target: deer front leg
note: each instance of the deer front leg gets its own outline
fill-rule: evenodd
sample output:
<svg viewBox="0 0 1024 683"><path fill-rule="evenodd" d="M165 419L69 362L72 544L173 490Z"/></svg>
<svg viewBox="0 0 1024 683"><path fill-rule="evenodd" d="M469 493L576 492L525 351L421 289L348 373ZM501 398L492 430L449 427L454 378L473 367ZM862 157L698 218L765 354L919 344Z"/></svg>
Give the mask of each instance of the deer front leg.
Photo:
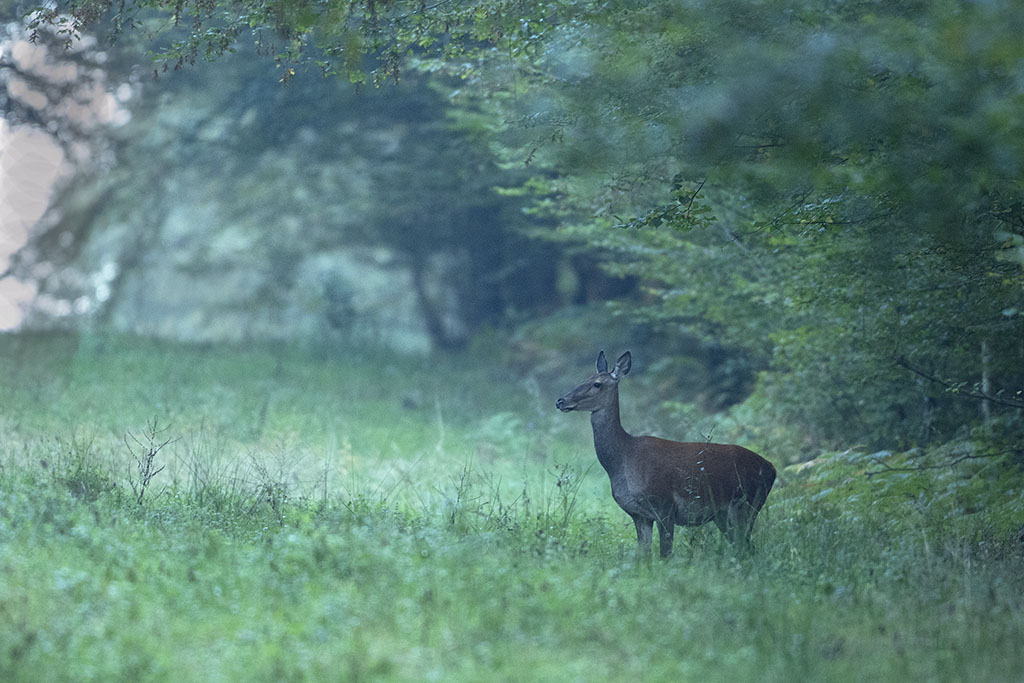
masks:
<svg viewBox="0 0 1024 683"><path fill-rule="evenodd" d="M636 530L638 543L638 551L641 556L646 557L650 555L652 545L653 529L653 520L636 515L631 515L633 519Z"/></svg>
<svg viewBox="0 0 1024 683"><path fill-rule="evenodd" d="M671 556L673 547L674 531L674 524L671 520L665 521L658 519L657 524L659 533L660 545L660 557L665 558Z"/></svg>

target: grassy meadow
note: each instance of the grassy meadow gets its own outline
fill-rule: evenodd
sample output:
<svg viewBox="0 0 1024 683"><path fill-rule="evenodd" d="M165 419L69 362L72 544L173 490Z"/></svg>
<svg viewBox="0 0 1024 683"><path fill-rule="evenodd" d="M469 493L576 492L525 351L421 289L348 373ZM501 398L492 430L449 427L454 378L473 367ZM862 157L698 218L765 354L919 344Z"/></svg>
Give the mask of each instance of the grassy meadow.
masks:
<svg viewBox="0 0 1024 683"><path fill-rule="evenodd" d="M781 473L754 532L755 556L737 556L713 527L677 532L677 553L667 561L636 559L632 522L611 500L606 476L594 457L587 418L555 412L552 402L590 367L571 367L531 374L506 369L479 348L471 358L409 359L363 353L286 348L185 347L150 341L53 335L0 336L0 681L746 681L1024 681L1024 474L998 456L964 458L955 466L920 469L960 458L960 451L866 454L853 449L796 465L754 443ZM623 382L623 421L637 432L642 391ZM664 423L662 436L693 438Z"/></svg>

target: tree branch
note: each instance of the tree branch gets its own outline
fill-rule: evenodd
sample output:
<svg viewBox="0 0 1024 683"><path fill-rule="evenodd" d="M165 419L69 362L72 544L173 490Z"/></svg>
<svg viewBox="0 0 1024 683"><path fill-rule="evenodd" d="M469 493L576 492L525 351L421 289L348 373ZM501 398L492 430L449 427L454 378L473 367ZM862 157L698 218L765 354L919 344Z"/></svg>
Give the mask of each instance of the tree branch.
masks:
<svg viewBox="0 0 1024 683"><path fill-rule="evenodd" d="M895 364L931 382L938 384L951 393L968 398L987 401L1003 406L1017 408L1024 408L1024 401L1003 398L999 396L995 396L979 390L963 391L961 386L948 381L926 372L910 363L906 358L901 357L896 360Z"/></svg>
<svg viewBox="0 0 1024 683"><path fill-rule="evenodd" d="M932 465L922 465L914 467L891 467L878 458L874 457L870 459L883 469L865 472L865 476L869 478L879 474L886 474L894 472L917 472L929 470L941 469L952 467L965 460L978 459L983 459L1005 455L1009 452L1007 451L997 453L981 454L980 455L972 454L964 455L944 463Z"/></svg>

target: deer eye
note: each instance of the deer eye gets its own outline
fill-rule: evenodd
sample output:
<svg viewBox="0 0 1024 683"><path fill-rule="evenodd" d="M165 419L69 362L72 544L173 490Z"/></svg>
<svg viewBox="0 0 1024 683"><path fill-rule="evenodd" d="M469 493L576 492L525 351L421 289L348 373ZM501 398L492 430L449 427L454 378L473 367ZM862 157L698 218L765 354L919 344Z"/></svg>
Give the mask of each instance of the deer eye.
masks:
<svg viewBox="0 0 1024 683"><path fill-rule="evenodd" d="M599 388L602 386L600 382L595 382L593 385L594 388Z"/></svg>

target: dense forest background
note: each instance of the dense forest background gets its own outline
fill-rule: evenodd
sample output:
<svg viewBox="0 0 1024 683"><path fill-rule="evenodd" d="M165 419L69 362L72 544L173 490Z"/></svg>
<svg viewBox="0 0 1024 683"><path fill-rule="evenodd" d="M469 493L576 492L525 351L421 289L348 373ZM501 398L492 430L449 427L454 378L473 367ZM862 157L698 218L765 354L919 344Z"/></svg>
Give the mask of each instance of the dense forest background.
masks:
<svg viewBox="0 0 1024 683"><path fill-rule="evenodd" d="M224 13L218 5L98 1L55 6L18 23L27 7L6 2L3 113L10 126L44 127L65 149L73 170L59 186L49 211L4 274L37 287L25 326L115 330L197 342L298 340L383 346L408 353L457 352L479 340L512 334L520 347L588 357L601 339L571 332L617 328L610 340L648 344L677 395L661 395L663 409L723 414L757 442L775 442L800 459L828 447L911 448L967 436L974 430L1017 453L1024 397L1024 134L1021 31L1024 15L1013 2L873 3L516 3L244 3ZM104 125L83 126L66 103L95 97L112 92L128 115ZM17 41L29 41L40 58L18 58Z"/></svg>

